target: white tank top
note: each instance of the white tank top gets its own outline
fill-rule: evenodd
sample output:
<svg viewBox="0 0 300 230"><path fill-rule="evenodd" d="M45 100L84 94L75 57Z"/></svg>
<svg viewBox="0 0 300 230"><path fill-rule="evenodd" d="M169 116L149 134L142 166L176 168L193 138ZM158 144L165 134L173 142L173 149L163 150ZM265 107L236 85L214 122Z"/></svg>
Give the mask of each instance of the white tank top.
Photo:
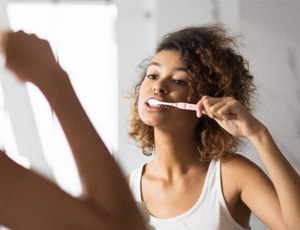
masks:
<svg viewBox="0 0 300 230"><path fill-rule="evenodd" d="M129 186L138 205L150 226L149 229L162 230L201 230L199 229L208 230L246 230L236 222L232 217L228 209L223 196L221 182L220 160L216 161L212 160L210 163L202 192L198 200L191 209L175 217L164 219L157 218L151 215L148 211L142 200L141 191L141 178L144 165L131 172Z"/></svg>

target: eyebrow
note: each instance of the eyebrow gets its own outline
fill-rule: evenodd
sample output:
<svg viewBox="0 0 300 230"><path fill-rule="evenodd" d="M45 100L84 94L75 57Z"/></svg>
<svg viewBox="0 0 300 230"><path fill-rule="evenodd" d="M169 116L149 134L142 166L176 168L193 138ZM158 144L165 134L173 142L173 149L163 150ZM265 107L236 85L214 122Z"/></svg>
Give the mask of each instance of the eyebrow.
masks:
<svg viewBox="0 0 300 230"><path fill-rule="evenodd" d="M177 71L188 72L188 68L186 67L180 66L182 67L177 67L173 70ZM147 68L151 66L156 66L161 68L161 64L157 62L150 62Z"/></svg>

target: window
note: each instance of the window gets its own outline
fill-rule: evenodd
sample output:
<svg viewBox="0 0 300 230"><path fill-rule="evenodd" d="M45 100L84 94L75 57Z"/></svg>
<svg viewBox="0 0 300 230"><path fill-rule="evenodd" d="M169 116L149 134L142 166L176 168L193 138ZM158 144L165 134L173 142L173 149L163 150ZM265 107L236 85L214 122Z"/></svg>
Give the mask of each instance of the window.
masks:
<svg viewBox="0 0 300 230"><path fill-rule="evenodd" d="M114 33L114 25L117 14L116 5L93 2L81 3L31 3L17 2L8 4L7 9L10 25L13 30L22 30L35 33L39 36L49 41L60 63L69 74L72 83L79 98L95 127L112 153L116 149L117 141L117 74L116 59L117 51ZM81 190L74 162L68 145L56 118L52 113L45 99L33 85L26 85L28 91L44 154L46 159L52 170L56 180L63 189L75 195L79 194ZM13 138L4 138L4 134L0 132L1 145L8 149L17 152ZM14 136L7 132L5 136ZM7 121L10 119L2 115ZM0 87L0 97L2 92Z"/></svg>

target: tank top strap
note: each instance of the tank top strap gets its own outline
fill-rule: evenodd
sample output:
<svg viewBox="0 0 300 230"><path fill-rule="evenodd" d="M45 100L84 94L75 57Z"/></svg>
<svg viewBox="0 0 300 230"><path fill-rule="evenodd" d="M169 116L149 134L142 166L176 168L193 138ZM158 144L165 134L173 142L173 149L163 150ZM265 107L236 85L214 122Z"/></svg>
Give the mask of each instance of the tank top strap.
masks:
<svg viewBox="0 0 300 230"><path fill-rule="evenodd" d="M134 199L138 202L142 202L141 189L141 182L142 172L145 165L144 163L143 165L142 165L131 172L129 182L129 186L132 192Z"/></svg>
<svg viewBox="0 0 300 230"><path fill-rule="evenodd" d="M220 174L220 160L211 160L209 166L205 180L206 186L209 191L213 190L217 191L218 187L218 183L221 181L219 180Z"/></svg>

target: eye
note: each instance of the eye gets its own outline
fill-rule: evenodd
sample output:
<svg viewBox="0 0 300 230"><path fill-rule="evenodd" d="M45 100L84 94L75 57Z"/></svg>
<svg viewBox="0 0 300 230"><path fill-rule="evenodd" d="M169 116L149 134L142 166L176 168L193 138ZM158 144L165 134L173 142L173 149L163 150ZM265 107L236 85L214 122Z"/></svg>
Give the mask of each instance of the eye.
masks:
<svg viewBox="0 0 300 230"><path fill-rule="evenodd" d="M182 86L187 85L187 82L183 80L177 79L173 79L173 82L177 85Z"/></svg>
<svg viewBox="0 0 300 230"><path fill-rule="evenodd" d="M155 74L148 74L147 73L146 78L153 80L157 79L157 75Z"/></svg>

